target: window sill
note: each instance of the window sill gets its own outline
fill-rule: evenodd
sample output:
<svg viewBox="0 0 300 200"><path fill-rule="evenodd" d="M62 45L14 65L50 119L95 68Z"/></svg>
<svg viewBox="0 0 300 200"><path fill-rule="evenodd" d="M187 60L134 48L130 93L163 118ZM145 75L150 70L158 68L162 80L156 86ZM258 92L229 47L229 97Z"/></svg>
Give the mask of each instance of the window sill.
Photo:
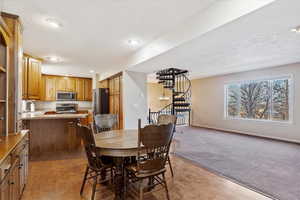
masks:
<svg viewBox="0 0 300 200"><path fill-rule="evenodd" d="M224 117L224 120L233 120L246 121L257 122L268 123L283 124L290 125L294 124L293 121L283 121L267 120L251 119L240 118L228 117Z"/></svg>

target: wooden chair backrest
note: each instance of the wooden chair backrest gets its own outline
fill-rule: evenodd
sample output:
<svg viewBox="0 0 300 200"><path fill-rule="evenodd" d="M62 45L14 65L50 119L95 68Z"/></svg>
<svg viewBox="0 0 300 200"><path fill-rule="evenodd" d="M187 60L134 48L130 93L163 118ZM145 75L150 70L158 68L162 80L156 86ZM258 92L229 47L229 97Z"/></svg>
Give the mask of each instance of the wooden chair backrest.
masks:
<svg viewBox="0 0 300 200"><path fill-rule="evenodd" d="M139 126L138 131L139 135L138 140L138 148L137 167L138 173L142 174L145 173L149 173L157 171L164 169L167 159L171 142L173 135L173 129L174 125L170 123L166 125L148 125L141 129L141 123L139 119Z"/></svg>
<svg viewBox="0 0 300 200"><path fill-rule="evenodd" d="M118 121L118 115L114 114L98 114L94 116L94 122L97 132L109 131L110 130L117 125Z"/></svg>
<svg viewBox="0 0 300 200"><path fill-rule="evenodd" d="M79 124L78 125L78 131L82 139L88 162L90 168L97 170L97 169L101 169L103 166L103 164L100 158L101 154L100 156L99 152L96 147L94 135L91 127Z"/></svg>
<svg viewBox="0 0 300 200"><path fill-rule="evenodd" d="M159 125L163 125L171 123L174 124L174 129L175 131L175 127L177 122L177 116L173 115L162 114L158 116L157 123Z"/></svg>

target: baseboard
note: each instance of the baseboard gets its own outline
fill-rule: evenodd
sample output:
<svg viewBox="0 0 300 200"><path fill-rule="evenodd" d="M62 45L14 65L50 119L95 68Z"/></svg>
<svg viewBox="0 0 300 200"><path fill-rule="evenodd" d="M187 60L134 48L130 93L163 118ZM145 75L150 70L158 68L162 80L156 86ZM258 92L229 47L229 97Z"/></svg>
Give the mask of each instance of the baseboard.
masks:
<svg viewBox="0 0 300 200"><path fill-rule="evenodd" d="M244 135L256 137L266 139L280 141L292 143L300 145L300 141L296 140L291 140L283 138L277 137L273 137L267 136L257 135L257 133L244 132L242 131L228 129L220 128L211 126L203 125L191 125L191 127L195 127L208 129L218 131L222 131L228 133Z"/></svg>

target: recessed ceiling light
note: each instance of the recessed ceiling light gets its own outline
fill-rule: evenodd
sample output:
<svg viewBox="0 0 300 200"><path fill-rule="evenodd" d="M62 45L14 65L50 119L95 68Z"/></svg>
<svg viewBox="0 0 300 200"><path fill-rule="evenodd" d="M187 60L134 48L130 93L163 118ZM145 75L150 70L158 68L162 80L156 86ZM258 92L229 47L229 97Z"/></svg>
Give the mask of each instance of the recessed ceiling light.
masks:
<svg viewBox="0 0 300 200"><path fill-rule="evenodd" d="M93 70L88 71L91 73L92 73L96 72Z"/></svg>
<svg viewBox="0 0 300 200"><path fill-rule="evenodd" d="M126 42L131 46L138 46L140 43L141 42L135 39L131 39Z"/></svg>
<svg viewBox="0 0 300 200"><path fill-rule="evenodd" d="M300 26L292 29L290 30L293 32L300 33Z"/></svg>
<svg viewBox="0 0 300 200"><path fill-rule="evenodd" d="M62 26L56 19L50 18L48 18L45 20L48 25L54 28L60 28Z"/></svg>
<svg viewBox="0 0 300 200"><path fill-rule="evenodd" d="M51 61L49 62L57 63L61 61L61 59L55 56L49 56L45 58L47 59L45 60Z"/></svg>

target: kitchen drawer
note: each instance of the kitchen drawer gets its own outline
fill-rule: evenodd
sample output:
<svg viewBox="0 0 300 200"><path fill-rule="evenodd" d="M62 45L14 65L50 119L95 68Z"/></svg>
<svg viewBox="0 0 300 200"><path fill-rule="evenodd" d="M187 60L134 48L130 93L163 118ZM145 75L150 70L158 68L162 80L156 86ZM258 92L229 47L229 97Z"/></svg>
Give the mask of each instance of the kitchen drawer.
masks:
<svg viewBox="0 0 300 200"><path fill-rule="evenodd" d="M11 167L12 160L11 159L11 155L8 155L5 159L0 165L0 182L2 181L4 177L8 174Z"/></svg>
<svg viewBox="0 0 300 200"><path fill-rule="evenodd" d="M12 154L12 162L13 162L20 157L21 152L27 147L29 142L28 137L29 136L25 136L22 140L16 147L13 151Z"/></svg>

